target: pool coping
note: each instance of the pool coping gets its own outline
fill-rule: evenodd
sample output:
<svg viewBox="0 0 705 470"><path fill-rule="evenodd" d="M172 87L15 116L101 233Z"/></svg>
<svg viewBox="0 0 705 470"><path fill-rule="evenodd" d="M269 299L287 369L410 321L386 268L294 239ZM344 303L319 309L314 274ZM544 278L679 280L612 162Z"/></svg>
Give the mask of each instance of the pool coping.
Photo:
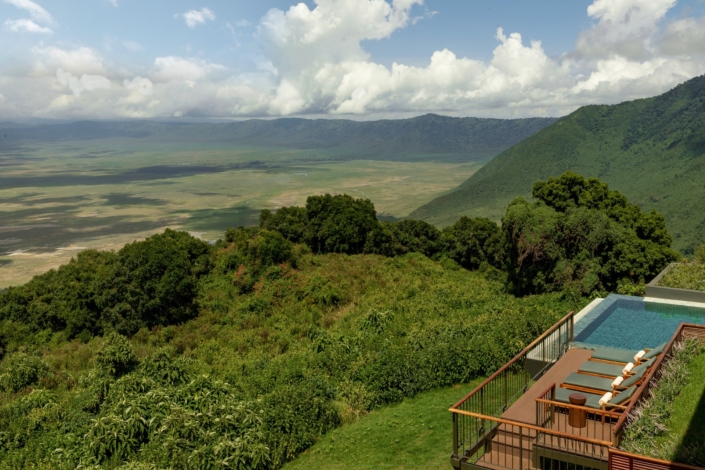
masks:
<svg viewBox="0 0 705 470"><path fill-rule="evenodd" d="M701 305L689 305L694 306L705 307L705 292L696 290L676 288L666 287L657 285L665 274L674 267L682 263L670 263L667 267L660 272L653 280L646 285L646 298L660 300L649 300L653 302L658 302L662 300L668 300L693 303Z"/></svg>

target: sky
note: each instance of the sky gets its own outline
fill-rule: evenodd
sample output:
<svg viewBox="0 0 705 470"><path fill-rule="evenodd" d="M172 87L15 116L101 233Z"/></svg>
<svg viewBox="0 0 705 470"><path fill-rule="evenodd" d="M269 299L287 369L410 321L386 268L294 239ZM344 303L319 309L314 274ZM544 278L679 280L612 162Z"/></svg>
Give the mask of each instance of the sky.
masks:
<svg viewBox="0 0 705 470"><path fill-rule="evenodd" d="M292 116L358 119L403 118L429 113L449 115L506 118L565 115L586 104L611 104L660 94L687 80L705 73L705 0L359 0L315 0L299 3L289 0L0 0L0 121L104 119L236 119Z"/></svg>

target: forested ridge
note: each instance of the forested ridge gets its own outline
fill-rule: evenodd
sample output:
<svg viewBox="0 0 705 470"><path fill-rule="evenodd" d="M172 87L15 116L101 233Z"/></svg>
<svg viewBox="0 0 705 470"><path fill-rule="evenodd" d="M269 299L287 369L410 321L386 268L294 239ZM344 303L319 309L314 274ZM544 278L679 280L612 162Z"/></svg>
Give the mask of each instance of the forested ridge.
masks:
<svg viewBox="0 0 705 470"><path fill-rule="evenodd" d="M305 206L261 212L259 227L230 228L214 247L185 233L168 230L114 252L84 251L68 264L0 294L0 468L278 468L312 445L319 436L374 409L433 388L451 386L493 372L563 315L610 291L636 292L668 263L678 258L661 214L643 211L601 181L568 173L534 184L531 201L520 198L510 203L500 226L488 219L463 217L442 230L419 220L380 222L370 200L328 195L310 197Z"/></svg>
<svg viewBox="0 0 705 470"><path fill-rule="evenodd" d="M216 145L292 149L327 149L330 155L345 159L369 158L374 159L412 160L425 159L436 160L440 158L461 161L485 161L554 122L555 118L502 119L478 118L457 118L431 114L408 119L384 120L360 122L340 119L314 119L286 118L270 120L255 119L224 124L214 123L181 123L148 121L136 122L84 121L66 124L22 125L7 122L0 125L5 137L0 145L13 145L19 142L46 142L106 139L123 139L130 142L201 143Z"/></svg>
<svg viewBox="0 0 705 470"><path fill-rule="evenodd" d="M507 204L518 195L530 196L533 181L559 175L568 171L599 178L624 194L633 202L647 210L654 209L666 217L669 230L674 238L673 247L689 255L705 237L705 218L701 204L705 196L705 116L705 76L698 76L659 96L611 105L589 105L579 109L501 153L453 191L430 202L412 213L410 217L441 225L452 224L460 215L483 216L499 221L503 215Z"/></svg>

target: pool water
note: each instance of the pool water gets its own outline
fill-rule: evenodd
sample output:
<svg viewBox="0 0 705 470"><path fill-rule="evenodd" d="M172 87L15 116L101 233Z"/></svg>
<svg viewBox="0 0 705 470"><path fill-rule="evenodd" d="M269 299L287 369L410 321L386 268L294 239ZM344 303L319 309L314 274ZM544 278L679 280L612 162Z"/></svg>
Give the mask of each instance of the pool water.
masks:
<svg viewBox="0 0 705 470"><path fill-rule="evenodd" d="M587 346L605 346L630 350L639 350L645 348L652 348L669 340L681 323L705 324L705 308L690 307L657 303L644 302L643 298L611 294L598 305L575 325L574 336L575 342Z"/></svg>

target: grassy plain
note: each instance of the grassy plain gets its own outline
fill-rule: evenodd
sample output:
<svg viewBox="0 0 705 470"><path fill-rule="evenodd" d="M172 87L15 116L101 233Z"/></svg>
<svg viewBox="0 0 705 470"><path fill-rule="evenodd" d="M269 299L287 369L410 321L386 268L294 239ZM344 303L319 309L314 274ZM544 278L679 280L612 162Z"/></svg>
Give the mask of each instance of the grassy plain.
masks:
<svg viewBox="0 0 705 470"><path fill-rule="evenodd" d="M411 211L456 186L483 165L475 162L411 161L337 160L339 150L288 150L201 144L168 144L116 139L17 145L0 153L0 288L25 282L35 275L65 263L80 250L87 248L113 249L167 228L184 229L208 239L218 239L226 228L256 224L260 209L303 204L310 194L343 193L371 199L381 215L396 218L407 216Z"/></svg>
<svg viewBox="0 0 705 470"><path fill-rule="evenodd" d="M448 437L452 435L451 416L447 409L473 389L483 378L478 378L470 383L426 392L397 404L373 411L355 422L332 431L292 462L285 466L284 470L351 469L413 469L446 470L450 465L450 442Z"/></svg>

